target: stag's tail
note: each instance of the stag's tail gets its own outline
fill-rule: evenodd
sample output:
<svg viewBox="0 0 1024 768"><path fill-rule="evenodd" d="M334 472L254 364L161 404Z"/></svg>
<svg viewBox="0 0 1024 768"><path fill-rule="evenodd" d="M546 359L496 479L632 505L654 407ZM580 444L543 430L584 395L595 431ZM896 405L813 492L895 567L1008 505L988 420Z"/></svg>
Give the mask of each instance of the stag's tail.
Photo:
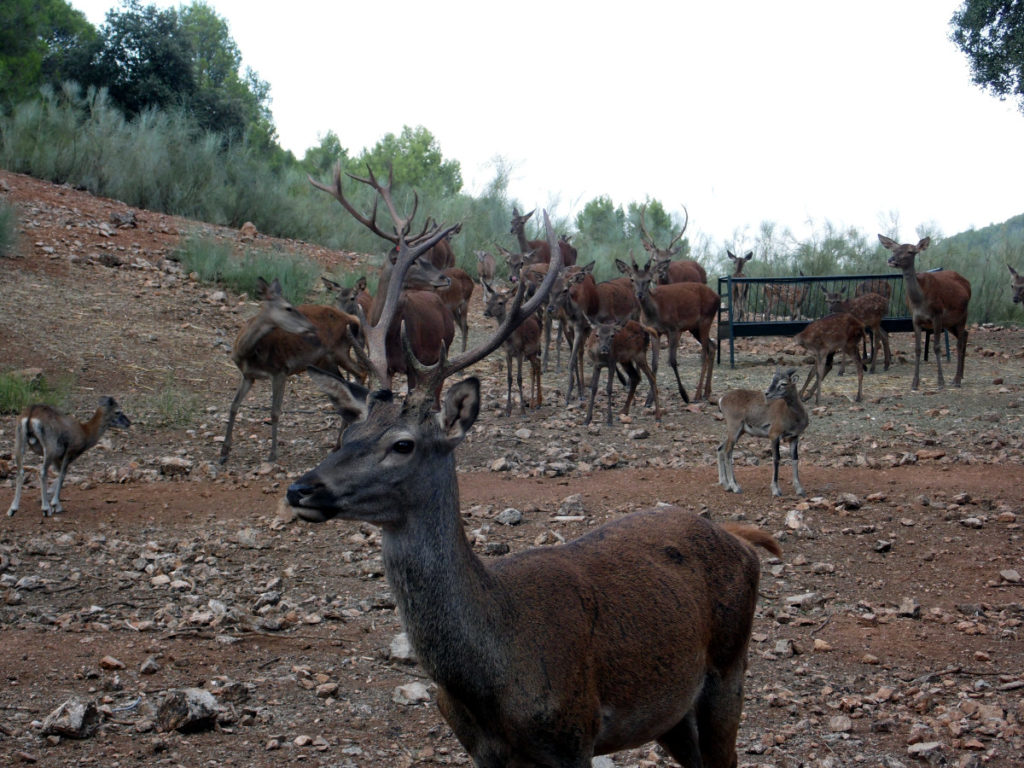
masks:
<svg viewBox="0 0 1024 768"><path fill-rule="evenodd" d="M721 527L732 535L753 546L760 546L776 557L782 557L782 549L778 542L768 533L754 526L737 523L723 523Z"/></svg>

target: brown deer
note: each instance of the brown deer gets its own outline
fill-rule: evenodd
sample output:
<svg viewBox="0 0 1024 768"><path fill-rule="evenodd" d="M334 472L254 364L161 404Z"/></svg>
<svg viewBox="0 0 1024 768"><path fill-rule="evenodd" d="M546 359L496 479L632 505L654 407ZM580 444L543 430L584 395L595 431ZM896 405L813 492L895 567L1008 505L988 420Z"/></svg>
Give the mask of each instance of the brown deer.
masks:
<svg viewBox="0 0 1024 768"><path fill-rule="evenodd" d="M482 282L493 283L496 273L496 263L492 254L483 250L477 250L475 253L477 264L477 279Z"/></svg>
<svg viewBox="0 0 1024 768"><path fill-rule="evenodd" d="M534 263L549 263L554 249L560 251L562 267L567 267L576 264L578 255L576 248L572 246L566 238L560 238L554 247L544 240L527 240L525 232L525 225L535 211L524 214L520 214L517 207L513 207L513 213L510 233L516 236L521 253L530 255L528 259Z"/></svg>
<svg viewBox="0 0 1024 768"><path fill-rule="evenodd" d="M16 424L14 457L17 468L14 498L7 512L8 517L18 512L24 481L24 464L26 449L42 456L40 475L42 515L46 517L64 512L59 496L69 465L83 453L97 443L108 428L128 429L130 422L112 396L100 397L98 407L90 420L81 423L48 405L36 404L25 408ZM48 486L48 474L51 466L57 467L57 478L51 495Z"/></svg>
<svg viewBox="0 0 1024 768"><path fill-rule="evenodd" d="M592 362L591 394L584 424L591 424L601 369L608 368L608 379L606 392L607 402L607 424L612 424L612 397L613 377L617 365L625 371L629 381L626 400L621 413L628 416L640 377L640 372L644 373L654 394L655 420L661 421L661 412L656 380L647 360L650 336L657 338L657 333L636 321L614 319L596 323L588 341L586 351Z"/></svg>
<svg viewBox="0 0 1024 768"><path fill-rule="evenodd" d="M434 289L442 302L452 315L455 323L460 328L462 351L466 350L468 331L468 308L474 289L474 282L472 278L466 271L456 266L442 270L444 275L449 278L449 286Z"/></svg>
<svg viewBox="0 0 1024 768"><path fill-rule="evenodd" d="M737 322L742 322L746 311L747 298L749 285L745 283L732 283L732 298L733 320ZM733 262L734 268L732 275L733 278L737 278L744 277L743 270L745 266L753 257L753 252L751 251L739 258L727 249L727 256Z"/></svg>
<svg viewBox="0 0 1024 768"><path fill-rule="evenodd" d="M1011 275L1011 288L1013 292L1012 299L1013 303L1018 304L1024 300L1024 278L1016 272L1012 266L1007 265Z"/></svg>
<svg viewBox="0 0 1024 768"><path fill-rule="evenodd" d="M367 291L367 280L366 276L360 276L352 286L346 287L337 281L321 276L321 279L328 291L338 294L335 301L337 308L349 314L358 316L359 312L363 312L364 316L369 314L373 299L372 295Z"/></svg>
<svg viewBox="0 0 1024 768"><path fill-rule="evenodd" d="M785 306L790 320L797 320L800 314L800 309L807 292L807 285L799 282L788 282L786 283L769 283L764 286L764 293L766 301L766 310L769 314L778 306ZM800 270L799 274L802 278L804 273Z"/></svg>
<svg viewBox="0 0 1024 768"><path fill-rule="evenodd" d="M278 425L282 408L286 378L305 370L310 364L326 368L339 367L361 380L365 379L366 371L353 354L359 347L354 341L360 326L358 318L336 308L313 304L293 306L283 297L278 279L269 284L260 277L258 291L262 301L259 312L243 325L234 342L231 358L243 376L231 405L219 462L226 463L232 447L233 429L238 412L253 383L258 379L270 379L272 392L271 415L271 448L268 460L273 462L277 459Z"/></svg>
<svg viewBox="0 0 1024 768"><path fill-rule="evenodd" d="M563 546L538 548L485 564L474 552L461 523L455 451L475 422L480 408L480 384L472 377L450 386L439 413L430 408L435 385L500 345L513 326L540 305L555 271L529 303L510 313L489 342L437 367L429 385L401 400L388 391L363 396L337 377L331 380L339 398L362 416L345 434L342 447L290 486L286 496L304 521L321 522L336 517L380 525L384 569L414 650L425 671L437 683L439 710L477 766L588 766L595 755L612 753L655 740L682 765L728 768L736 765L736 739L741 717L747 651L755 612L760 567L754 546L782 555L776 540L753 526L715 523L680 509L647 510L628 515Z"/></svg>
<svg viewBox="0 0 1024 768"><path fill-rule="evenodd" d="M888 307L888 299L875 292L864 293L851 299L845 298L845 289L835 292L831 292L822 287L830 313L839 313L848 312L861 321L867 331L871 331L872 347L870 372L875 373L878 350L880 343L884 350L884 371L890 368L891 356L888 333L881 325ZM841 362L838 375L843 375L846 362Z"/></svg>
<svg viewBox="0 0 1024 768"><path fill-rule="evenodd" d="M927 330L933 332L938 389L944 388L940 349L941 330L949 330L957 339L957 368L953 383L953 387L960 387L963 375L967 340L967 322L968 306L971 296L971 285L964 277L951 270L915 273L915 257L930 245L930 238L925 237L916 244L899 244L888 237L878 234L879 241L891 254L888 260L889 266L900 270L903 276L907 303L911 312L915 339L915 369L910 390L918 390L922 347L921 332Z"/></svg>
<svg viewBox="0 0 1024 768"><path fill-rule="evenodd" d="M887 302L891 299L892 287L890 280L876 279L861 281L855 288L854 293L854 297L858 297L866 294L873 293L882 296Z"/></svg>
<svg viewBox="0 0 1024 768"><path fill-rule="evenodd" d="M820 402L820 391L825 377L832 367L835 352L844 352L853 359L858 379L857 402L862 401L863 364L860 352L860 343L864 333L864 324L851 314L843 312L826 316L810 323L794 337L796 342L815 356L815 368L810 371L800 394L804 398L813 377L815 381L814 388L815 405Z"/></svg>
<svg viewBox="0 0 1024 768"><path fill-rule="evenodd" d="M798 369L792 368L785 371L777 368L766 392L744 389L730 390L719 399L719 408L726 420L726 439L717 449L719 483L729 491L737 493L742 492L734 476L733 449L744 432L757 437L767 437L771 442L773 465L771 491L773 496L782 496L778 484L781 439L789 439L794 492L802 497L806 494L799 480L799 439L809 424L809 417L797 392Z"/></svg>
<svg viewBox="0 0 1024 768"><path fill-rule="evenodd" d="M701 368L695 393L697 400L710 399L715 343L709 336L722 302L716 292L703 283L690 282L659 284L655 281L651 259L641 268L631 258L631 265L616 258L616 267L632 281L634 292L648 325L668 337L669 363L675 375L680 395L684 402L690 401L679 375L676 357L680 338L684 331L689 331L701 346ZM657 373L658 344L654 344L652 370Z"/></svg>
<svg viewBox="0 0 1024 768"><path fill-rule="evenodd" d="M509 417L512 407L512 360L516 361L518 386L520 402L520 413L525 415L525 403L522 371L524 358L529 360L531 368L531 407L540 407L542 403L542 395L540 349L541 327L536 315L526 318L508 337L503 343L506 354L507 398L505 415ZM483 283L485 302L484 316L495 319L499 325L505 320L507 306L511 292L494 290L487 283Z"/></svg>
<svg viewBox="0 0 1024 768"><path fill-rule="evenodd" d="M666 248L659 248L646 228L644 217L646 209L646 204L640 208L640 219L641 241L644 248L649 254L655 265L659 283L663 284L685 282L707 283L706 269L694 260L673 260L683 248L681 241L688 225L688 213L684 205L685 220L682 228L672 239Z"/></svg>

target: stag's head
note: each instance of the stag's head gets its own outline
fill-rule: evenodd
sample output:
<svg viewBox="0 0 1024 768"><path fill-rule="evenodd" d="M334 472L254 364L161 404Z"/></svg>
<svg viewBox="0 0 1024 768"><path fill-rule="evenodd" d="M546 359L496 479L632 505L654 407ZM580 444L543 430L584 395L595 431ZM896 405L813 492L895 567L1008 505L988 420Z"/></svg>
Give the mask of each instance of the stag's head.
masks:
<svg viewBox="0 0 1024 768"><path fill-rule="evenodd" d="M658 260L669 261L681 251L683 246L681 241L688 224L688 212L684 206L685 221L678 234L674 235L667 247L663 248L658 247L653 237L647 230L644 219L646 208L646 204L640 208L640 218L641 240L644 248L650 255L652 259Z"/></svg>
<svg viewBox="0 0 1024 768"><path fill-rule="evenodd" d="M887 262L889 266L898 269L913 269L915 265L915 259L918 253L926 249L930 244L930 237L923 238L916 244L899 244L886 236L879 234L878 238L880 242L891 254Z"/></svg>

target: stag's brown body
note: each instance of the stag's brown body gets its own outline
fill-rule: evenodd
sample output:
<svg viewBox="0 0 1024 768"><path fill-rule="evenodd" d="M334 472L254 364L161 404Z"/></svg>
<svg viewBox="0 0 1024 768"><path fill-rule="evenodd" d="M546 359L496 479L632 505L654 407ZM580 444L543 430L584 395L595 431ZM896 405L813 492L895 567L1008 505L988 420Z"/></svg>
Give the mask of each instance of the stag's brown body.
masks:
<svg viewBox="0 0 1024 768"><path fill-rule="evenodd" d="M551 246L546 240L527 240L525 233L525 225L535 211L524 214L520 214L517 208L513 208L513 215L510 232L517 237L517 241L522 253L531 254L529 260L535 264L548 264L551 260ZM577 249L565 239L558 239L557 246L561 254L561 262L563 267L575 265L578 257Z"/></svg>

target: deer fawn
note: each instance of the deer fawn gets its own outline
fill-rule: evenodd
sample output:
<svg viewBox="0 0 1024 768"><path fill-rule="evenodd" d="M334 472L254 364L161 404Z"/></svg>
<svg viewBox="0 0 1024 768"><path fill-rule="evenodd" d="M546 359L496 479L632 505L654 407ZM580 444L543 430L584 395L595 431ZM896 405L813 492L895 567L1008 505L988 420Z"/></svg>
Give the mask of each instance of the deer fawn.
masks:
<svg viewBox="0 0 1024 768"><path fill-rule="evenodd" d="M815 405L820 402L820 393L824 378L831 369L836 352L843 352L854 360L858 381L856 402L862 401L863 364L860 352L860 342L863 338L864 324L851 314L843 312L829 315L809 323L801 332L794 337L796 342L815 356L815 367L809 372L801 391L801 397L805 394L813 377L815 381L814 388Z"/></svg>
<svg viewBox="0 0 1024 768"><path fill-rule="evenodd" d="M46 517L64 512L59 496L69 465L83 453L97 443L109 427L124 429L130 428L130 422L113 397L105 396L100 398L98 407L90 420L80 423L50 406L39 404L27 406L16 424L14 457L18 466L14 498L7 512L10 517L18 511L23 487L25 451L29 449L43 457L40 475L42 514ZM47 477L51 464L59 467L52 495L49 493Z"/></svg>
<svg viewBox="0 0 1024 768"><path fill-rule="evenodd" d="M848 312L862 322L866 331L870 331L872 339L871 361L870 372L875 373L879 344L884 348L884 371L890 368L891 356L888 333L881 324L888 307L888 299L875 292L867 292L850 299L845 298L845 289L837 292L831 292L822 287L830 313ZM844 360L840 365L839 375L843 375L845 366L845 355Z"/></svg>
<svg viewBox="0 0 1024 768"><path fill-rule="evenodd" d="M726 439L717 449L719 484L731 492L740 493L741 489L735 480L733 462L733 450L738 440L745 432L757 437L767 437L771 442L773 465L771 488L773 496L782 496L778 481L780 457L780 440L789 439L794 491L801 496L806 495L799 481L798 463L799 459L799 439L809 423L809 418L797 390L797 370L792 368L785 371L777 369L765 393L746 389L730 390L719 399L719 407L726 420Z"/></svg>
<svg viewBox="0 0 1024 768"><path fill-rule="evenodd" d="M745 312L749 285L745 283L733 283L732 288L733 320L737 322L742 322ZM746 264L753 258L753 251L747 252L743 257L738 257L730 251L727 250L727 256L733 262L734 268L732 275L735 278L743 277L743 270Z"/></svg>
<svg viewBox="0 0 1024 768"><path fill-rule="evenodd" d="M800 314L800 309L807 292L806 284L792 282L794 283L769 283L764 286L764 292L766 303L766 311L770 315L773 309L780 304L785 306L789 314L789 320L797 320ZM800 270L799 274L802 278L804 274Z"/></svg>
<svg viewBox="0 0 1024 768"><path fill-rule="evenodd" d="M520 307L521 289L494 337L452 361L441 360L403 402L387 390L367 395L330 376L337 397L362 415L344 435L342 447L288 488L287 498L306 522L322 522L336 516L380 525L384 568L410 641L427 674L438 684L438 708L477 766L588 766L593 757L656 740L683 766L734 767L748 646L756 606L759 565L755 545L780 556L780 547L770 535L751 526L719 525L678 509L637 512L561 547L538 548L485 565L472 550L461 523L454 452L474 423L480 407L480 382L470 377L448 388L439 413L430 408L434 390L448 377L485 356L543 301L555 275L551 272L534 298Z"/></svg>
<svg viewBox="0 0 1024 768"><path fill-rule="evenodd" d="M525 319L508 337L503 344L506 354L507 393L506 416L510 415L512 407L512 362L514 357L517 368L517 380L520 402L520 413L525 415L525 403L522 371L524 358L528 359L531 367L531 407L540 407L542 400L540 348L540 324L535 315ZM495 319L500 325L505 319L507 306L509 299L509 292L493 290L487 283L483 283L486 304L483 316Z"/></svg>
<svg viewBox="0 0 1024 768"><path fill-rule="evenodd" d="M596 324L588 340L586 350L592 361L591 391L585 424L591 423L601 369L608 367L607 398L607 424L612 424L612 398L613 376L617 366L621 366L629 380L626 402L621 413L628 416L642 370L654 393L655 421L661 421L660 402L658 396L656 379L647 360L649 336L658 337L654 331L633 320L613 319Z"/></svg>
<svg viewBox="0 0 1024 768"><path fill-rule="evenodd" d="M924 238L916 244L899 244L879 233L879 241L891 254L887 263L902 272L906 291L907 304L911 311L915 340L915 369L910 390L918 390L922 347L921 332L927 330L933 332L938 389L944 388L940 349L941 330L948 330L956 336L958 360L953 386L960 387L963 375L967 340L967 320L968 306L971 296L971 284L955 271L915 273L915 257L930 245L930 238Z"/></svg>

